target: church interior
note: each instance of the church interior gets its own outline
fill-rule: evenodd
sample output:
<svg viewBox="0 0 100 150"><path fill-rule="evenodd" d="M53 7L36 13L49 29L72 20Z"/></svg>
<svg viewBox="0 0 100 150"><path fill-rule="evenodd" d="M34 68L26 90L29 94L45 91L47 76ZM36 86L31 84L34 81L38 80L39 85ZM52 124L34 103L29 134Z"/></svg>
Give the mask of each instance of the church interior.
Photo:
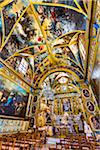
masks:
<svg viewBox="0 0 100 150"><path fill-rule="evenodd" d="M0 0L0 150L100 150L100 112L99 108L100 92L100 0Z"/></svg>

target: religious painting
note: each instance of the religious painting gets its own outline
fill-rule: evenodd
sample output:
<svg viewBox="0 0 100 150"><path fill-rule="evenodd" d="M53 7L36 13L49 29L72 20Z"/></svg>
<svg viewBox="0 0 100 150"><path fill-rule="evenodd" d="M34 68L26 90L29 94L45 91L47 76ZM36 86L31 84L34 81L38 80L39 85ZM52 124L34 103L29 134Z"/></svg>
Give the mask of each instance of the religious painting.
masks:
<svg viewBox="0 0 100 150"><path fill-rule="evenodd" d="M98 115L96 116L91 117L91 122L94 129L99 130L100 130L100 119Z"/></svg>
<svg viewBox="0 0 100 150"><path fill-rule="evenodd" d="M22 78L26 79L26 81L30 83L32 78L32 67L28 64L30 64L30 60L27 58L17 57L13 57L15 58L11 58L11 59L7 61L7 64L14 69L14 71L18 72Z"/></svg>
<svg viewBox="0 0 100 150"><path fill-rule="evenodd" d="M41 5L35 5L33 6L35 9L38 15L39 19L42 29L44 32L44 36L48 41L48 42L52 41L58 37L72 31L77 30L85 30L86 28L86 18L83 14L79 13L78 12L71 9L68 9L65 4L65 7L62 6L61 8L60 4L58 8L55 3L55 6L49 6L49 2L48 5L43 4ZM68 1L64 2L66 3L66 4L71 2ZM64 5L64 3L59 1L58 3L63 3ZM76 5L74 4L76 3L72 2L74 6Z"/></svg>
<svg viewBox="0 0 100 150"><path fill-rule="evenodd" d="M9 116L24 118L26 113L27 104L28 100L28 95L29 95L25 90L15 83L9 80L3 76L0 75L0 115L6 116L11 117Z"/></svg>
<svg viewBox="0 0 100 150"><path fill-rule="evenodd" d="M22 49L37 43L38 44L43 43L43 37L39 28L37 24L37 22L35 22L32 12L33 11L31 7L30 6L26 6L27 2L29 3L29 1L26 1L25 3L21 0L17 0L16 2L15 0L10 2L4 8L3 6L1 18L4 18L2 19L1 20L1 31L3 31L4 29L2 28L5 28L5 34L3 38L2 39L2 52L0 53L2 58L3 59L5 60L6 59L15 53L16 53L20 50L22 50ZM6 39L7 35L9 37Z"/></svg>

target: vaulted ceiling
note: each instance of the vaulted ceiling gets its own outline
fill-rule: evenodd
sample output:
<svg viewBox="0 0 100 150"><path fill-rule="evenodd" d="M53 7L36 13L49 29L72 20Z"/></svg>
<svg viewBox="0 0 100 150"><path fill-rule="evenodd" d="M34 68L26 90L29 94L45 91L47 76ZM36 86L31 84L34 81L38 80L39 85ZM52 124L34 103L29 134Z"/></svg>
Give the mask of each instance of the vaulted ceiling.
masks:
<svg viewBox="0 0 100 150"><path fill-rule="evenodd" d="M31 0L5 0L0 2L0 45L1 43L0 52L0 56L1 60L8 66L8 68L12 69L14 73L20 76L26 82L31 86L35 88L41 87L42 83L48 80L47 78L49 77L50 83L52 78L54 78L55 82L53 82L53 86L58 87L56 86L63 83L59 82L58 80L56 84L56 79L60 74L66 73L67 77L63 76L68 80L68 84L71 84L75 86L80 85L77 83L81 83L86 81L87 78L89 82L94 67L95 59L94 55L96 55L96 50L98 46L98 35L99 29L97 19L98 21L98 15L96 20L93 20L94 15L99 13L96 13L96 9L97 3L93 1L83 0L72 0L68 1L64 0L37 0L39 1ZM95 48L93 44L97 44ZM93 28L94 32L91 32ZM92 45L92 51L90 50ZM71 85L69 87L71 90Z"/></svg>

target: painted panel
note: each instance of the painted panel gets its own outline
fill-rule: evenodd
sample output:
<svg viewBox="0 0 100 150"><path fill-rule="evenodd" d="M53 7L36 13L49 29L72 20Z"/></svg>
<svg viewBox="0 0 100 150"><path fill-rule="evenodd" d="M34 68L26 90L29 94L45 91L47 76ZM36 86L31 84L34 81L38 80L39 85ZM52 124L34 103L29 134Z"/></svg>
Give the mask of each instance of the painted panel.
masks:
<svg viewBox="0 0 100 150"><path fill-rule="evenodd" d="M0 115L18 117L24 118L25 116L27 106L28 98L28 93L22 88L18 85L14 83L8 79L4 77L1 74L0 76Z"/></svg>
<svg viewBox="0 0 100 150"><path fill-rule="evenodd" d="M28 129L28 125L29 125L28 121L15 120L1 119L0 120L0 134L2 134L3 132L3 134L16 132L21 131L26 131Z"/></svg>

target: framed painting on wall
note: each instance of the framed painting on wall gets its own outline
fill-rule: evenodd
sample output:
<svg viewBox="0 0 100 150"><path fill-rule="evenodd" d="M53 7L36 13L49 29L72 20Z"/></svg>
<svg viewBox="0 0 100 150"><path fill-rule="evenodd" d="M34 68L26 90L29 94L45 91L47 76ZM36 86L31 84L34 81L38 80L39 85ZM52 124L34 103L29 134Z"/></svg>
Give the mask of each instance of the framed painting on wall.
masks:
<svg viewBox="0 0 100 150"><path fill-rule="evenodd" d="M0 77L0 115L5 116L12 117L16 118L14 117L24 118L26 115L26 110L29 96L28 92L27 92L21 87L17 84L11 80L5 77L1 74Z"/></svg>

